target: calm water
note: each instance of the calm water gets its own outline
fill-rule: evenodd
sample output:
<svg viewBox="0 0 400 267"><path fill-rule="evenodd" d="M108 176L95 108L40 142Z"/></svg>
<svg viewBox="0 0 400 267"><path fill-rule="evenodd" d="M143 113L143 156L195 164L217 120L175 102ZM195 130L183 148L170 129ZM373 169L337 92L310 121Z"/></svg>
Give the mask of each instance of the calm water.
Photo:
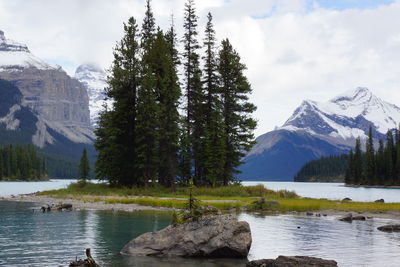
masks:
<svg viewBox="0 0 400 267"><path fill-rule="evenodd" d="M294 191L299 195L304 197L319 198L325 198L335 200L341 199L348 197L356 201L374 201L381 198L385 199L385 202L400 202L400 189L378 188L359 188L345 187L343 183L310 183L288 182L243 182L244 185L253 185L262 184L266 187L273 190L280 190L284 189Z"/></svg>
<svg viewBox="0 0 400 267"><path fill-rule="evenodd" d="M84 211L40 213L32 213L33 203L28 203L0 201L0 266L68 266L69 261L79 257L83 257L83 250L87 247L92 248L94 257L103 266L133 266L137 267L166 266L177 267L202 265L202 267L231 266L244 266L243 261L213 260L163 259L123 257L117 254L123 246L131 239L145 232L159 230L170 223L170 213L156 212L117 213L100 211ZM274 258L280 255L305 255L337 260L340 266L399 266L398 259L400 255L400 233L385 233L378 231L376 227L392 221L375 219L364 222L347 223L338 221L333 217L309 217L289 215L274 216L241 214L239 219L248 221L251 227L253 239L253 244L250 252L249 259L267 258Z"/></svg>
<svg viewBox="0 0 400 267"><path fill-rule="evenodd" d="M373 201L382 198L384 198L386 202L400 202L400 189L367 188L356 188L346 187L341 183L307 183L285 182L243 182L244 185L253 185L262 184L269 189L278 190L284 189L294 191L301 196L305 197L335 199L342 199L346 197L349 197L355 201ZM32 193L38 191L63 188L72 182L77 180L52 180L47 182L0 182L0 197L7 197L12 195ZM91 182L97 182L95 179Z"/></svg>
<svg viewBox="0 0 400 267"><path fill-rule="evenodd" d="M76 182L76 180L49 180L51 181L37 182L0 182L0 197L9 197L12 195L24 194L33 193L38 191L49 190L64 188L72 182Z"/></svg>
<svg viewBox="0 0 400 267"><path fill-rule="evenodd" d="M174 267L203 265L201 267L232 266L243 266L244 262L234 261L171 259L136 258L122 257L118 253L123 246L133 238L145 232L159 230L170 223L170 214L163 212L136 212L132 213L96 211L53 212L44 214L32 211L36 204L28 203L0 201L0 266L68 266L69 261L74 260L76 256L84 257L84 249L88 247L92 248L94 257L103 266L168 266ZM241 214L240 219L249 221L253 237L253 243L248 259L275 258L279 255L304 255L321 257L338 261L340 266L400 266L397 259L400 255L400 233L384 233L375 229L379 226L388 223L396 223L392 220L374 219L364 222L343 223L332 217L307 217L291 215L274 216ZM340 184L301 183L285 182L262 182L266 187L277 190L282 189L295 190L300 196L335 199L349 197L355 200L368 201L383 198L388 202L400 202L400 189L348 188ZM59 181L29 183L21 182L0 182L0 196L8 196L12 194L29 193L47 189L63 188L72 180L57 180ZM261 182L246 182L243 184L258 184Z"/></svg>

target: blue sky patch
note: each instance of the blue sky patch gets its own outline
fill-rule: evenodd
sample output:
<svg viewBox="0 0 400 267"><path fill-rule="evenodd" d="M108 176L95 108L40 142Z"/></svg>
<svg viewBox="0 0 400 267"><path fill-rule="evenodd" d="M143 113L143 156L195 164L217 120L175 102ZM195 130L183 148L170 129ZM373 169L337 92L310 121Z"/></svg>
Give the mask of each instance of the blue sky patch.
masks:
<svg viewBox="0 0 400 267"><path fill-rule="evenodd" d="M324 8L337 10L354 9L368 9L375 8L382 5L388 5L396 1L394 0L316 0L315 2L319 4L320 6Z"/></svg>

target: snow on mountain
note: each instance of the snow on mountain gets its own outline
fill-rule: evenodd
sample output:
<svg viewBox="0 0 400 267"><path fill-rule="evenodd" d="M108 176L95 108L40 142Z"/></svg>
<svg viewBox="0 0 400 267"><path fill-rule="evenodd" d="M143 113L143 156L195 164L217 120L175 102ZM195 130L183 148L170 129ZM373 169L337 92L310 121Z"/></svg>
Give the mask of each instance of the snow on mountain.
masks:
<svg viewBox="0 0 400 267"><path fill-rule="evenodd" d="M240 167L242 172L239 176L240 179L249 180L292 180L297 171L307 162L325 156L346 153L353 148L357 137L365 139L371 125L375 140L383 139L387 131L398 127L400 122L400 108L375 96L366 88L360 87L340 95L326 102L318 102L309 100L303 101L290 118L285 122L283 126L260 136L256 139L256 143L244 159L245 164Z"/></svg>
<svg viewBox="0 0 400 267"><path fill-rule="evenodd" d="M104 104L111 105L112 101L108 100L104 100L105 98L105 88L107 87L106 76L106 72L97 66L90 64L85 64L78 67L75 73L75 78L85 85L87 89L89 98L89 105L91 121L92 125L96 128L99 114L103 108Z"/></svg>
<svg viewBox="0 0 400 267"><path fill-rule="evenodd" d="M15 42L6 38L3 31L0 30L0 71L12 71L19 70L24 68L35 67L41 70L57 70L62 68L60 66L54 65L47 63L36 57L32 54L26 45Z"/></svg>
<svg viewBox="0 0 400 267"><path fill-rule="evenodd" d="M365 138L370 124L378 134L384 134L390 129L397 128L400 122L400 108L394 105L384 101L374 95L366 88L359 87L354 90L349 91L334 98L325 103L321 103L313 101L305 101L296 109L294 113L285 123L280 129L295 131L300 129L305 130L314 135L337 138L344 140L353 140L358 137Z"/></svg>

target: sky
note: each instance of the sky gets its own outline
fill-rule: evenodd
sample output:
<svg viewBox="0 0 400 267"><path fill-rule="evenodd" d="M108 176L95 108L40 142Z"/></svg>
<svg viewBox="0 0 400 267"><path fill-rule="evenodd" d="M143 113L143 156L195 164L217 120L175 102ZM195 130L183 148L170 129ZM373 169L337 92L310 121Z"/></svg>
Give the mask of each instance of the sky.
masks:
<svg viewBox="0 0 400 267"><path fill-rule="evenodd" d="M199 18L199 32L203 33L207 13L212 12L218 39L229 38L234 47L238 52L247 68L246 73L254 91L249 99L259 107L253 116L259 121L255 132L257 136L282 125L305 99L320 101L326 101L337 95L360 86L368 88L379 97L400 107L400 0L196 0L196 7ZM0 30L4 31L7 38L26 44L35 55L49 62L61 65L71 76L81 63L94 63L105 69L109 68L112 57L112 49L123 34L123 24L132 15L141 24L144 12L144 0L0 0ZM163 29L167 29L171 21L171 14L174 14L176 27L180 38L182 34L182 19L185 0L152 0L157 24Z"/></svg>

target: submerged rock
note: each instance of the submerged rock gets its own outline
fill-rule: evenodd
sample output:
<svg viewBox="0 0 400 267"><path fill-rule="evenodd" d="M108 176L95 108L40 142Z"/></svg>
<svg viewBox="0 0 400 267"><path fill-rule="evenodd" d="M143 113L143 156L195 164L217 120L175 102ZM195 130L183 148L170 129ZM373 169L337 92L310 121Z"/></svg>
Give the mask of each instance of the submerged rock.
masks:
<svg viewBox="0 0 400 267"><path fill-rule="evenodd" d="M130 241L121 251L121 255L142 256L170 256L193 257L233 258L245 258L248 254L252 241L250 228L247 222L237 220L236 216L230 214L228 215L212 215L204 216L192 221L176 225L171 225L157 232L152 232L146 233Z"/></svg>
<svg viewBox="0 0 400 267"><path fill-rule="evenodd" d="M340 221L351 222L352 222L353 218L352 213L350 213L344 216L339 219Z"/></svg>
<svg viewBox="0 0 400 267"><path fill-rule="evenodd" d="M396 224L394 225L385 225L377 228L378 230L386 232L400 232L400 224Z"/></svg>
<svg viewBox="0 0 400 267"><path fill-rule="evenodd" d="M359 216L355 216L351 219L354 220L365 221L366 219L366 217L362 215L357 215Z"/></svg>
<svg viewBox="0 0 400 267"><path fill-rule="evenodd" d="M337 262L333 260L327 260L319 258L303 256L280 256L276 259L263 259L259 260L251 261L246 264L246 267L300 267L298 266L305 267L338 267Z"/></svg>

